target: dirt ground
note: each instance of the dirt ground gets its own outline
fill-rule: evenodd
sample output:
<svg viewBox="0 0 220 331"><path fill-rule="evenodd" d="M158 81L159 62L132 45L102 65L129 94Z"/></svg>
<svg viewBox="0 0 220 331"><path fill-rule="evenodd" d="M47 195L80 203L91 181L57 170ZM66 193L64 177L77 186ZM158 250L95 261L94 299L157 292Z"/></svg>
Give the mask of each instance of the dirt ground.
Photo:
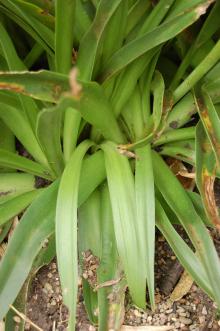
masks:
<svg viewBox="0 0 220 331"><path fill-rule="evenodd" d="M148 325L157 326L170 326L170 330L180 330L184 331L191 330L197 331L220 330L220 320L219 322L215 303L210 300L194 283L192 284L191 279L185 275L182 267L176 259L171 249L163 237L157 234L155 266L156 288L156 296L157 308L155 313L148 309L145 311L140 310L135 307L127 300L125 319L124 324L132 326L144 326ZM56 260L48 266L41 269L34 279L28 301L27 314L30 319L45 331L61 331L65 330L68 316L67 309L63 306ZM77 312L77 330L84 331L94 331L97 329L89 323L84 309L83 300L79 286L79 296ZM185 291L189 293L185 295L180 293L180 299L177 294L175 301L170 300L174 294L173 290L176 286L179 280L183 280ZM214 234L214 240L218 251L220 251L220 241ZM26 329L32 331L36 330L27 324ZM182 278L186 276L186 280Z"/></svg>

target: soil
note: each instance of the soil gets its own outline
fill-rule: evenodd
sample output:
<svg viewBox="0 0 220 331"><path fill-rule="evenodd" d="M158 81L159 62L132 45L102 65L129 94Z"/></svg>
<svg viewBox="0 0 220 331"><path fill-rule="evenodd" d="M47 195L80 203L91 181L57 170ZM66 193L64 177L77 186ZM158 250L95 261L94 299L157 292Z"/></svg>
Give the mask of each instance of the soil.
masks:
<svg viewBox="0 0 220 331"><path fill-rule="evenodd" d="M124 324L133 326L150 325L165 325L170 326L170 330L183 331L192 330L197 331L220 330L220 322L217 317L216 304L193 283L187 294L175 301L171 301L172 292L178 282L183 276L183 270L165 239L161 236L157 234L156 251L155 275L156 281L156 298L157 308L154 313L149 309L143 311L135 307L127 300L125 319ZM67 310L63 304L56 261L53 261L50 265L41 269L34 279L30 293L27 309L27 315L31 320L45 331L62 331L66 329L68 314ZM84 307L80 283L79 286L79 292L77 312L77 331L94 331L97 329L90 324L87 318ZM213 235L217 250L220 251L220 241L214 233ZM35 329L26 323L26 330L35 331Z"/></svg>

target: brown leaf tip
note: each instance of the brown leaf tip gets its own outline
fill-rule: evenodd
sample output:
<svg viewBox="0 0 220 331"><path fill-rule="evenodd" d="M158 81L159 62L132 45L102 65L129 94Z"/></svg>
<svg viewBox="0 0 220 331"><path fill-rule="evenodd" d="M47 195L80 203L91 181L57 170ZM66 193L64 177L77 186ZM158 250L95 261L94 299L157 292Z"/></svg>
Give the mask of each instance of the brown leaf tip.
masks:
<svg viewBox="0 0 220 331"><path fill-rule="evenodd" d="M77 80L78 73L78 69L77 68L73 68L70 72L69 79L71 91L71 95L72 94L74 98L79 99L80 99L82 90L82 86Z"/></svg>
<svg viewBox="0 0 220 331"><path fill-rule="evenodd" d="M196 14L198 15L198 19L201 15L205 14L209 6L214 2L216 1L214 0L208 0L205 4L198 6L195 11L196 11Z"/></svg>

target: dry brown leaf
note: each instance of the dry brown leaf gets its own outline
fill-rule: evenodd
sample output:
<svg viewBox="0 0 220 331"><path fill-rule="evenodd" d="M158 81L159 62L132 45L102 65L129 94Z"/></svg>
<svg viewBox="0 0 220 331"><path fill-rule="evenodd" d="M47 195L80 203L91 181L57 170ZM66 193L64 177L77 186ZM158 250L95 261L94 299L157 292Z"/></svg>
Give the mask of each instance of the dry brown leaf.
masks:
<svg viewBox="0 0 220 331"><path fill-rule="evenodd" d="M175 328L172 326L141 326L137 327L133 326L129 326L123 325L120 331L165 331L172 330Z"/></svg>
<svg viewBox="0 0 220 331"><path fill-rule="evenodd" d="M193 284L193 280L189 274L185 271L184 271L179 281L171 294L170 299L172 302L177 301L179 300L189 292Z"/></svg>

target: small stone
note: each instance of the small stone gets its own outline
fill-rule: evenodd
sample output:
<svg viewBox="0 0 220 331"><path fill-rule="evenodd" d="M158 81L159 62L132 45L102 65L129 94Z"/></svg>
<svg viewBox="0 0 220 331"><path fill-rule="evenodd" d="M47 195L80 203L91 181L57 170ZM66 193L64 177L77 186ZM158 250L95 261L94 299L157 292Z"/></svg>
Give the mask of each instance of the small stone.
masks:
<svg viewBox="0 0 220 331"><path fill-rule="evenodd" d="M136 317L140 317L141 316L140 312L136 309L134 310L134 314Z"/></svg>
<svg viewBox="0 0 220 331"><path fill-rule="evenodd" d="M54 300L52 300L50 304L53 306L57 305L56 304L56 301Z"/></svg>
<svg viewBox="0 0 220 331"><path fill-rule="evenodd" d="M188 325L192 324L192 320L188 318L182 317L179 318L179 319L181 323L185 324L183 325Z"/></svg>
<svg viewBox="0 0 220 331"><path fill-rule="evenodd" d="M207 315L207 310L205 306L203 306L202 310L202 314L205 315Z"/></svg>
<svg viewBox="0 0 220 331"><path fill-rule="evenodd" d="M169 314L173 312L173 311L172 307L171 309L166 310L166 313Z"/></svg>
<svg viewBox="0 0 220 331"><path fill-rule="evenodd" d="M53 292L52 285L48 283L45 283L44 288L49 292Z"/></svg>
<svg viewBox="0 0 220 331"><path fill-rule="evenodd" d="M186 312L181 312L180 311L179 316L186 317L187 313L186 315Z"/></svg>
<svg viewBox="0 0 220 331"><path fill-rule="evenodd" d="M185 309L181 307L178 307L177 311L178 313L182 313L185 312Z"/></svg>
<svg viewBox="0 0 220 331"><path fill-rule="evenodd" d="M219 319L218 324L220 327L220 321Z"/></svg>
<svg viewBox="0 0 220 331"><path fill-rule="evenodd" d="M20 317L16 316L14 316L13 319L15 322L15 323L19 324L21 321Z"/></svg>
<svg viewBox="0 0 220 331"><path fill-rule="evenodd" d="M151 322L153 318L151 317L153 316L148 316L147 319L148 322Z"/></svg>
<svg viewBox="0 0 220 331"><path fill-rule="evenodd" d="M48 275L48 278L52 278L53 277L52 273L48 273L47 277Z"/></svg>

